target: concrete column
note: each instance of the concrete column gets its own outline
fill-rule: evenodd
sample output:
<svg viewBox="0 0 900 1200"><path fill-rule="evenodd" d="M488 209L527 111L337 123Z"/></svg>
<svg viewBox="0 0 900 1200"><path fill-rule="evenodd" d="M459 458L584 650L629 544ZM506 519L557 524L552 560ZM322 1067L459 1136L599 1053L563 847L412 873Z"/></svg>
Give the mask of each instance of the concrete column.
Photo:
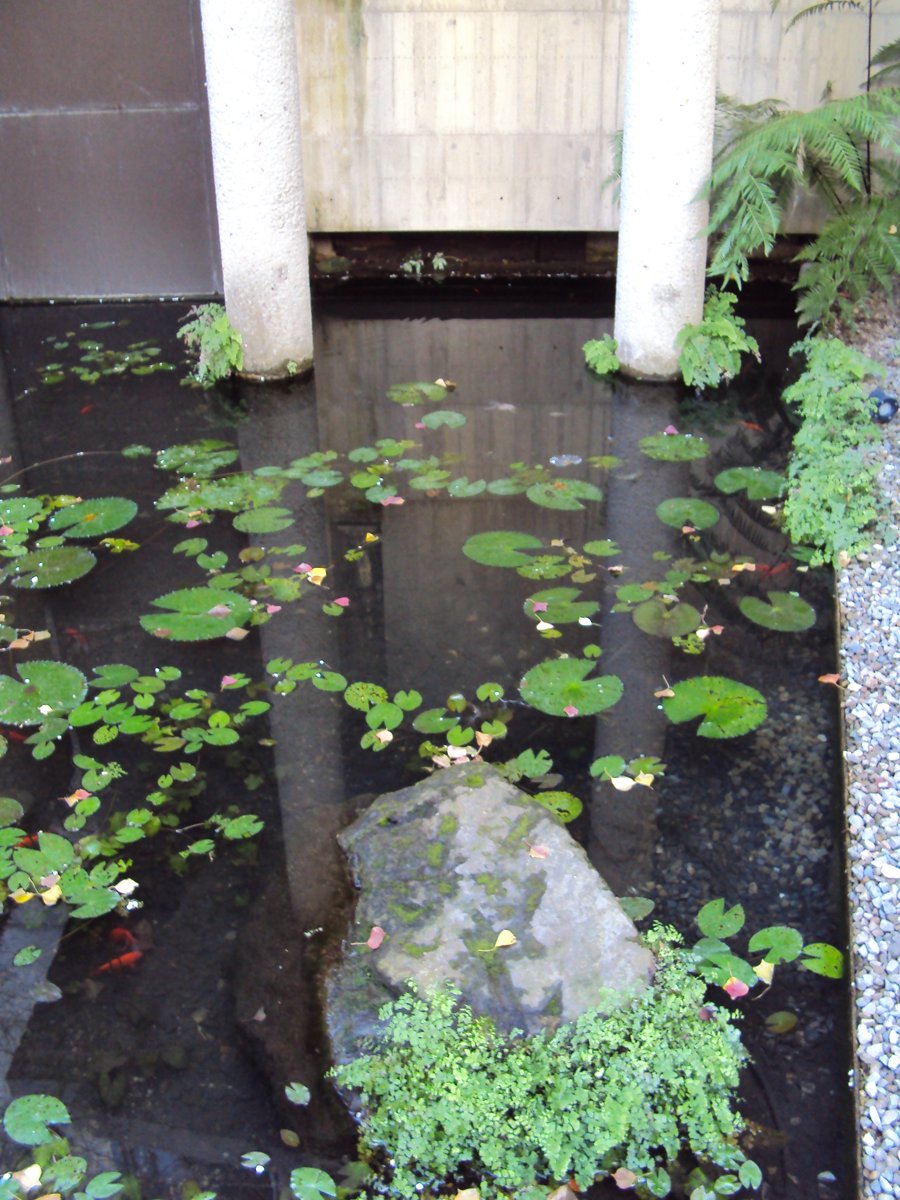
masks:
<svg viewBox="0 0 900 1200"><path fill-rule="evenodd" d="M285 376L290 361L302 370L312 365L313 343L303 182L297 50L292 0L201 0L210 124L226 307L230 320L244 337L245 373L270 377Z"/></svg>
<svg viewBox="0 0 900 1200"><path fill-rule="evenodd" d="M708 179L712 154L720 0L629 0L625 90L624 133L615 322L615 335L623 371L644 379L672 379L677 373L676 334L685 323L696 323L701 317L705 283L706 239L700 234L707 222L708 205L696 198Z"/></svg>

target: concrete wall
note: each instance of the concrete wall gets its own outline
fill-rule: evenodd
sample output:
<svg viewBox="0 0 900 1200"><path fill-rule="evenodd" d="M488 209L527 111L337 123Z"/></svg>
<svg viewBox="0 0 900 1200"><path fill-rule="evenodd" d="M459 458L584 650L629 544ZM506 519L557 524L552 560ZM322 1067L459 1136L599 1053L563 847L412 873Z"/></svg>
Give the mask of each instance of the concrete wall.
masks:
<svg viewBox="0 0 900 1200"><path fill-rule="evenodd" d="M618 226L612 190L599 187L612 168L611 137L621 126L627 0L451 0L295 0L302 97L308 222L311 231L612 230ZM840 12L802 22L787 34L784 29L800 0L784 0L778 13L770 14L770 0L723 0L718 89L746 101L775 96L800 109L815 106L828 80L838 95L853 95L864 76L866 24L860 13ZM900 0L882 0L875 17L874 46L900 36ZM809 218L799 213L794 229L808 228ZM665 9L678 0L658 0Z"/></svg>

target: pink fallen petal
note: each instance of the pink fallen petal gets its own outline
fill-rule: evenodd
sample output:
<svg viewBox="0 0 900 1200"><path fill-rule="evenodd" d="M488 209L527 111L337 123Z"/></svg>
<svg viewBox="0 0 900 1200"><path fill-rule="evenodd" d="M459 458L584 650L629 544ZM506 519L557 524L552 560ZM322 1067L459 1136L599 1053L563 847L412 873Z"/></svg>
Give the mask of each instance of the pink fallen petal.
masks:
<svg viewBox="0 0 900 1200"><path fill-rule="evenodd" d="M714 1018L714 1010L707 1006L702 1006L698 1011L698 1016L701 1021L708 1021Z"/></svg>
<svg viewBox="0 0 900 1200"><path fill-rule="evenodd" d="M231 615L231 610L229 606L224 604L216 604L207 611L207 615L218 617L226 617Z"/></svg>
<svg viewBox="0 0 900 1200"><path fill-rule="evenodd" d="M225 637L234 641L241 641L248 636L249 630L239 627L234 627L226 632Z"/></svg>
<svg viewBox="0 0 900 1200"><path fill-rule="evenodd" d="M185 528L192 529L197 527L201 524L198 520L192 518L188 520L185 524Z"/></svg>
<svg viewBox="0 0 900 1200"><path fill-rule="evenodd" d="M531 601L532 608L532 612L546 612L548 609L548 602L539 602Z"/></svg>
<svg viewBox="0 0 900 1200"><path fill-rule="evenodd" d="M304 562L293 568L293 573L308 574L312 569L312 565Z"/></svg>
<svg viewBox="0 0 900 1200"><path fill-rule="evenodd" d="M425 429L426 427L425 423L423 422L416 422L415 424L415 428L418 429Z"/></svg>
<svg viewBox="0 0 900 1200"><path fill-rule="evenodd" d="M563 709L564 715L571 717L577 716L579 711L576 706L568 705Z"/></svg>
<svg viewBox="0 0 900 1200"><path fill-rule="evenodd" d="M0 535L5 536L10 534L14 532L13 528L5 524L0 527Z"/></svg>
<svg viewBox="0 0 900 1200"><path fill-rule="evenodd" d="M739 998L747 994L750 991L748 985L732 976L728 980L723 986L723 990L733 999Z"/></svg>
<svg viewBox="0 0 900 1200"><path fill-rule="evenodd" d="M220 689L230 686L236 683L237 681L236 677L227 674L222 677L220 684Z"/></svg>
<svg viewBox="0 0 900 1200"><path fill-rule="evenodd" d="M678 434L678 430L675 426L670 424L663 431L665 435L674 435Z"/></svg>
<svg viewBox="0 0 900 1200"><path fill-rule="evenodd" d="M345 596L335 598L334 603L343 608L348 607L350 603L350 599Z"/></svg>
<svg viewBox="0 0 900 1200"><path fill-rule="evenodd" d="M550 852L548 848L540 845L533 845L529 847L529 855L536 859L544 859L548 857Z"/></svg>
<svg viewBox="0 0 900 1200"><path fill-rule="evenodd" d="M402 497L395 495L391 495L381 500L382 506L397 505L401 505L405 503L404 499Z"/></svg>
<svg viewBox="0 0 900 1200"><path fill-rule="evenodd" d="M371 931L366 943L367 947L371 950L377 950L383 942L385 936L385 932L383 928L378 926L374 926Z"/></svg>
<svg viewBox="0 0 900 1200"><path fill-rule="evenodd" d="M274 604L267 604L265 607L267 613L272 614L276 613L281 611L282 606Z"/></svg>

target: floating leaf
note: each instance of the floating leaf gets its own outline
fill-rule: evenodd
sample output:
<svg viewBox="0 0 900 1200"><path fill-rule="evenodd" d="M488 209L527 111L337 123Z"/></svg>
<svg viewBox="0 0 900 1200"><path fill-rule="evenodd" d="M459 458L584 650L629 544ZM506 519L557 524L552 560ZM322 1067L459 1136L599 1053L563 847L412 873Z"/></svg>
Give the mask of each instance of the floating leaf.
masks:
<svg viewBox="0 0 900 1200"><path fill-rule="evenodd" d="M174 445L156 453L156 466L161 469L173 471L186 476L210 476L236 461L239 456L238 449L231 443L225 441L210 439L203 439L191 443Z"/></svg>
<svg viewBox="0 0 900 1200"><path fill-rule="evenodd" d="M595 665L592 660L580 658L559 658L541 662L527 672L520 683L520 692L524 700L534 708L552 715L563 716L567 707L574 706L582 716L589 716L610 708L620 699L623 689L622 681L616 676L587 677Z"/></svg>
<svg viewBox="0 0 900 1200"><path fill-rule="evenodd" d="M40 948L34 945L28 945L20 949L13 957L13 962L15 966L23 966L28 965L34 962L40 957L42 952Z"/></svg>
<svg viewBox="0 0 900 1200"><path fill-rule="evenodd" d="M467 557L480 564L503 567L518 567L530 563L533 557L524 550L542 549L543 545L541 540L530 534L513 531L489 531L470 536L463 545L463 552Z"/></svg>
<svg viewBox="0 0 900 1200"><path fill-rule="evenodd" d="M246 1168L259 1172L263 1171L270 1160L270 1156L264 1152L253 1151L245 1152L241 1157L241 1165Z"/></svg>
<svg viewBox="0 0 900 1200"><path fill-rule="evenodd" d="M727 494L733 494L744 489L749 499L761 500L781 497L786 487L786 480L781 474L755 466L742 466L723 470L716 475L714 481L717 488Z"/></svg>
<svg viewBox="0 0 900 1200"><path fill-rule="evenodd" d="M742 614L754 623L769 629L786 632L799 632L809 628L816 622L815 610L795 592L768 592L765 600L752 596L742 597L739 604Z"/></svg>
<svg viewBox="0 0 900 1200"><path fill-rule="evenodd" d="M23 806L12 797L0 797L0 828L12 825L16 825L21 819L24 814Z"/></svg>
<svg viewBox="0 0 900 1200"><path fill-rule="evenodd" d="M672 434L658 433L642 438L639 443L640 450L650 458L663 461L686 461L697 460L706 456L710 450L705 438L688 434Z"/></svg>
<svg viewBox="0 0 900 1200"><path fill-rule="evenodd" d="M619 554L620 550L616 542L610 539L602 539L586 542L583 548L585 553L590 556L603 557L615 556Z"/></svg>
<svg viewBox="0 0 900 1200"><path fill-rule="evenodd" d="M344 692L344 698L347 704L356 709L365 712L373 705L382 703L388 700L388 692L379 685L364 681L357 681L350 684Z"/></svg>
<svg viewBox="0 0 900 1200"><path fill-rule="evenodd" d="M294 522L294 517L289 509L278 507L264 507L260 508L249 509L236 515L233 520L233 526L240 531L250 533L269 533L278 531L288 527Z"/></svg>
<svg viewBox="0 0 900 1200"><path fill-rule="evenodd" d="M601 489L588 481L578 480L557 480L532 484L526 490L526 495L534 503L546 508L570 511L583 510L582 500L601 501L603 496Z"/></svg>
<svg viewBox="0 0 900 1200"><path fill-rule="evenodd" d="M769 1014L766 1018L766 1027L769 1032L778 1035L783 1035L792 1031L798 1025L798 1018L795 1013L788 1011L779 1011Z"/></svg>
<svg viewBox="0 0 900 1200"><path fill-rule="evenodd" d="M774 926L762 929L751 937L748 947L751 953L763 952L766 959L774 965L779 963L793 961L803 952L803 939L796 929L786 926Z"/></svg>
<svg viewBox="0 0 900 1200"><path fill-rule="evenodd" d="M718 521L720 514L714 506L704 501L693 498L670 498L660 503L656 509L656 515L664 524L677 528L690 525L697 529L709 528Z"/></svg>
<svg viewBox="0 0 900 1200"><path fill-rule="evenodd" d="M700 736L712 738L726 738L739 736L754 729L764 721L767 714L767 705L762 695L753 688L725 677L713 676L699 676L674 685L671 696L662 698L665 715L674 723L683 723L699 716L703 718L697 731Z"/></svg>
<svg viewBox="0 0 900 1200"><path fill-rule="evenodd" d="M568 823L576 819L583 810L582 801L576 796L566 791L546 791L537 793L532 796L533 800L551 812L563 822Z"/></svg>
<svg viewBox="0 0 900 1200"><path fill-rule="evenodd" d="M448 495L453 498L468 498L480 494L486 490L486 482L482 479L470 481L465 477L461 477L451 481L447 487Z"/></svg>
<svg viewBox="0 0 900 1200"><path fill-rule="evenodd" d="M41 1094L30 1094L12 1100L6 1109L3 1119L4 1128L10 1139L22 1145L33 1146L46 1144L54 1140L57 1134L48 1126L59 1124L69 1124L71 1119L65 1105L57 1097Z"/></svg>
<svg viewBox="0 0 900 1200"><path fill-rule="evenodd" d="M838 979L842 977L844 970L844 962L842 952L832 945L825 943L811 943L803 946L803 956L800 961L800 965L811 972L830 978Z"/></svg>
<svg viewBox="0 0 900 1200"><path fill-rule="evenodd" d="M0 724L24 726L43 724L49 716L69 712L82 702L87 692L87 679L76 667L51 660L34 660L17 665L16 669L22 683L8 676L0 676Z"/></svg>
<svg viewBox="0 0 900 1200"><path fill-rule="evenodd" d="M526 614L536 620L541 617L552 625L575 623L584 618L589 618L596 614L600 605L594 601L578 601L581 592L577 588L557 587L544 590L534 594L526 600L523 607Z"/></svg>
<svg viewBox="0 0 900 1200"><path fill-rule="evenodd" d="M771 985L776 964L766 959L764 959L752 968L755 975L766 985Z"/></svg>
<svg viewBox="0 0 900 1200"><path fill-rule="evenodd" d="M497 935L493 949L508 947L515 945L518 939L514 933L507 929L503 929Z"/></svg>
<svg viewBox="0 0 900 1200"><path fill-rule="evenodd" d="M703 905L696 918L698 926L705 937L716 939L728 938L734 936L743 926L745 922L745 914L742 906L738 903L726 911L724 899L718 898Z"/></svg>
<svg viewBox="0 0 900 1200"><path fill-rule="evenodd" d="M417 406L426 403L435 403L445 400L449 393L448 389L435 383L421 382L416 382L397 384L390 387L386 393L389 400L404 406Z"/></svg>
<svg viewBox="0 0 900 1200"><path fill-rule="evenodd" d="M299 1167L293 1169L290 1176L290 1187L292 1196L297 1200L328 1200L336 1196L337 1188L333 1179L325 1172L317 1168L309 1167Z"/></svg>
<svg viewBox="0 0 900 1200"><path fill-rule="evenodd" d="M95 555L84 547L64 545L53 547L46 547L16 558L7 567L13 587L35 590L57 587L71 582L86 575L96 563Z"/></svg>
<svg viewBox="0 0 900 1200"><path fill-rule="evenodd" d="M743 981L732 976L722 985L727 994L733 999L739 998L745 995L749 992L749 986Z"/></svg>
<svg viewBox="0 0 900 1200"><path fill-rule="evenodd" d="M122 527L132 520L138 511L138 506L134 501L120 497L108 497L78 502L60 509L48 520L48 527L55 532L62 532L69 538L99 538Z"/></svg>
<svg viewBox="0 0 900 1200"><path fill-rule="evenodd" d="M591 776L607 780L622 775L625 769L625 759L618 755L609 755L597 759L591 764L590 771Z"/></svg>
<svg viewBox="0 0 900 1200"><path fill-rule="evenodd" d="M436 429L442 426L450 428L459 428L467 422L464 414L454 410L435 410L424 415L421 419L421 424L430 429Z"/></svg>
<svg viewBox="0 0 900 1200"><path fill-rule="evenodd" d="M243 625L250 619L251 609L249 602L241 595L221 589L198 587L171 592L152 601L152 605L165 611L159 615L149 614L141 616L140 621L143 628L155 636L178 641L202 641L227 636L232 630Z"/></svg>
<svg viewBox="0 0 900 1200"><path fill-rule="evenodd" d="M643 919L651 914L655 907L654 901L646 897L628 896L619 898L619 905L628 917L633 921L637 921Z"/></svg>
<svg viewBox="0 0 900 1200"><path fill-rule="evenodd" d="M287 1098L290 1102L301 1106L305 1106L309 1103L311 1096L309 1088L304 1084L297 1082L290 1082L285 1087L285 1093Z"/></svg>
<svg viewBox="0 0 900 1200"><path fill-rule="evenodd" d="M571 567L561 555L536 555L526 564L516 568L518 574L525 578L536 580L559 578L569 574Z"/></svg>
<svg viewBox="0 0 900 1200"><path fill-rule="evenodd" d="M632 620L644 632L652 635L670 638L683 636L697 629L701 623L701 613L691 605L683 602L668 605L660 598L656 597L640 604L632 611Z"/></svg>

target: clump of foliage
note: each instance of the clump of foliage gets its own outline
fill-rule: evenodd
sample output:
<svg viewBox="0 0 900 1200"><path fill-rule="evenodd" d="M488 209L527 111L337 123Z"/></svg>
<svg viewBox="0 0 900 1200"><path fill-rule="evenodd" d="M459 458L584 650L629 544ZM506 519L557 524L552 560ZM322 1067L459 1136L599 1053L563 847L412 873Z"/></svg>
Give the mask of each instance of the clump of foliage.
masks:
<svg viewBox="0 0 900 1200"><path fill-rule="evenodd" d="M177 336L183 339L187 347L198 354L198 360L187 380L207 389L243 367L243 346L240 334L232 325L223 306L215 303L207 303L193 307L187 315L190 319L178 329Z"/></svg>
<svg viewBox="0 0 900 1200"><path fill-rule="evenodd" d="M873 420L865 377L882 369L836 338L804 340L793 349L806 355L807 365L801 377L783 393L786 401L798 409L802 422L794 437L792 456L788 468L788 490L784 508L784 522L793 542L812 546L811 565L827 563L837 567L872 543L870 528L877 515L877 467L866 460L866 453L880 438Z"/></svg>
<svg viewBox="0 0 900 1200"><path fill-rule="evenodd" d="M715 387L733 378L740 371L742 354L751 354L759 361L759 347L755 339L745 331L745 321L733 312L738 299L735 293L709 288L706 293L702 321L696 325L687 324L678 333L676 343L680 351L678 363L686 386L697 388Z"/></svg>
<svg viewBox="0 0 900 1200"><path fill-rule="evenodd" d="M640 998L611 1011L595 1008L551 1035L501 1037L490 1021L475 1016L450 987L425 998L411 991L381 1010L385 1030L376 1050L336 1069L338 1084L360 1091L363 1108L360 1139L367 1153L383 1149L391 1167L384 1185L388 1195L401 1198L475 1172L483 1196L522 1192L537 1184L577 1179L580 1188L610 1173L621 1186L644 1185L654 1196L666 1196L682 1150L728 1172L721 1186L758 1186L761 1173L736 1145L743 1122L733 1103L745 1054L737 1027L727 1012L704 1002L705 983L695 972L692 956L678 947L676 931L655 925L648 939L659 957L654 984Z"/></svg>
<svg viewBox="0 0 900 1200"><path fill-rule="evenodd" d="M602 338L590 340L584 344L583 350L587 366L598 375L604 375L616 372L620 367L620 361L617 354L617 341L610 334L604 334Z"/></svg>

